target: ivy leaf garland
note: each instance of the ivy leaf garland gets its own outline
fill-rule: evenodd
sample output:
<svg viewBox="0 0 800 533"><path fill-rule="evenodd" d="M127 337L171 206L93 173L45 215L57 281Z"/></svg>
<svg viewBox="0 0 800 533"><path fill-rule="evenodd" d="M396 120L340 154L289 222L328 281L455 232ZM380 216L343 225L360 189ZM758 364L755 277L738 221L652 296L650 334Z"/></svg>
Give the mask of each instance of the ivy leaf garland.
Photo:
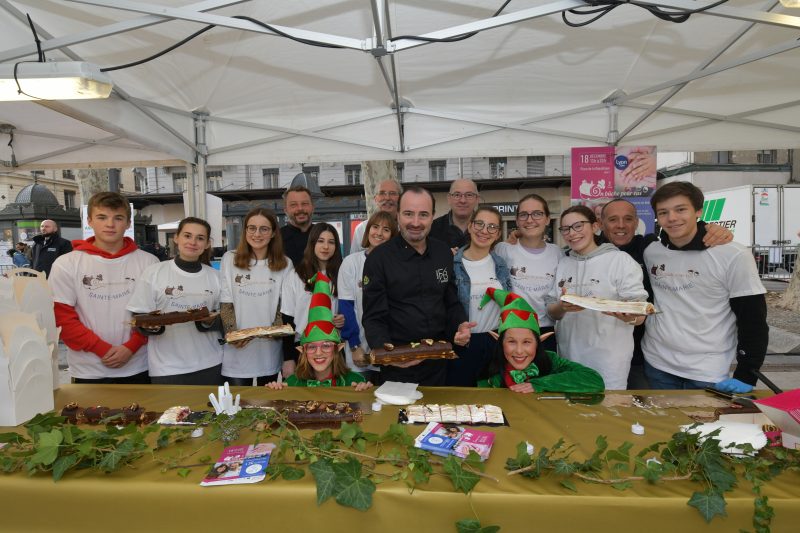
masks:
<svg viewBox="0 0 800 533"><path fill-rule="evenodd" d="M596 439L594 451L586 461L571 460L573 446L566 446L562 438L549 448L542 446L536 454L528 455L525 441L516 446L516 455L506 460L507 475L519 475L534 479L550 474L562 477L560 485L570 492L577 492L577 487L571 478L576 478L584 482L609 485L619 491L629 488L636 482L656 483L683 480L689 480L705 485L703 490L694 491L687 503L698 511L707 523L719 516L726 516L725 493L733 489L742 477L751 483L755 497L754 504L753 525L757 533L767 533L774 514L767 497L761 494L761 488L765 482L788 470L800 471L800 453L782 448L764 448L756 456L751 445L739 445L742 455L734 456L722 453L719 441L713 438L719 434L719 430L703 436L686 432L676 432L669 441L653 443L631 457L632 442L625 442L618 447L610 449L606 437L600 436ZM624 475L631 470L631 462L633 467L633 475Z"/></svg>

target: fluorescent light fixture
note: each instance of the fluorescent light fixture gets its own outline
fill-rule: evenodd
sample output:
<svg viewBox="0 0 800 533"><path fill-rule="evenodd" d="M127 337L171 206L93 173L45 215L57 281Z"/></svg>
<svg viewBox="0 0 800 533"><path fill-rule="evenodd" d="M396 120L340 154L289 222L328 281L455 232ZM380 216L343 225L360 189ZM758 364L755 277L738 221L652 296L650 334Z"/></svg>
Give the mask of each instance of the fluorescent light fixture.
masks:
<svg viewBox="0 0 800 533"><path fill-rule="evenodd" d="M15 64L0 64L0 101L37 100L61 100L107 98L113 87L112 79L101 72L97 66L86 62L21 62L17 64L15 80Z"/></svg>
<svg viewBox="0 0 800 533"><path fill-rule="evenodd" d="M780 2L784 7L791 8L800 8L800 0L780 0Z"/></svg>

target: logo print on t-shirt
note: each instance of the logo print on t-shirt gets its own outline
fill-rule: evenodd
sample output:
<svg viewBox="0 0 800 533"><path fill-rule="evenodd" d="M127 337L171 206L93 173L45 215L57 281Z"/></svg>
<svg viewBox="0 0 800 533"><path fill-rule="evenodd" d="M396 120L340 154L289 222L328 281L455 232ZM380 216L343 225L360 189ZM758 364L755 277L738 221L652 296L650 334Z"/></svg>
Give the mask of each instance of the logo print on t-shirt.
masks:
<svg viewBox="0 0 800 533"><path fill-rule="evenodd" d="M83 276L82 280L82 284L87 288L92 289L98 288L103 285L103 274L92 275L88 275L88 274Z"/></svg>
<svg viewBox="0 0 800 533"><path fill-rule="evenodd" d="M122 281L113 282L104 280L103 274L84 274L82 277L82 286L86 289L92 291L98 289L118 285L122 285L129 287L135 283L136 279L131 277L125 276Z"/></svg>
<svg viewBox="0 0 800 533"><path fill-rule="evenodd" d="M239 274L235 276L234 280L236 284L240 286L247 285L250 279L251 279L251 275L249 274Z"/></svg>
<svg viewBox="0 0 800 533"><path fill-rule="evenodd" d="M695 280L701 276L700 272L693 269L689 269L685 272L672 273L667 271L665 264L659 265L655 264L650 267L651 280L653 285L665 290L672 291L680 291L690 289L695 287Z"/></svg>
<svg viewBox="0 0 800 533"><path fill-rule="evenodd" d="M526 267L522 266L524 267L512 267L509 272L510 272L511 276L517 277L517 274L524 274L526 271Z"/></svg>
<svg viewBox="0 0 800 533"><path fill-rule="evenodd" d="M179 297L183 294L184 290L182 285L176 286L169 286L165 288L165 295L175 297Z"/></svg>

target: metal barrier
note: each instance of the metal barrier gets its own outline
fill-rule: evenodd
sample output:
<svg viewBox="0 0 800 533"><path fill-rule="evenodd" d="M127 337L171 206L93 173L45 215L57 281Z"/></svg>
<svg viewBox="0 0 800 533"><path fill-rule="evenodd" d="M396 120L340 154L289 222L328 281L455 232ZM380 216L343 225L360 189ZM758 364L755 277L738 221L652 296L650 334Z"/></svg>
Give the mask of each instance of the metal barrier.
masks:
<svg viewBox="0 0 800 533"><path fill-rule="evenodd" d="M754 246L752 249L758 270L761 279L788 280L790 279L794 270L800 246L790 245L777 245L773 246Z"/></svg>

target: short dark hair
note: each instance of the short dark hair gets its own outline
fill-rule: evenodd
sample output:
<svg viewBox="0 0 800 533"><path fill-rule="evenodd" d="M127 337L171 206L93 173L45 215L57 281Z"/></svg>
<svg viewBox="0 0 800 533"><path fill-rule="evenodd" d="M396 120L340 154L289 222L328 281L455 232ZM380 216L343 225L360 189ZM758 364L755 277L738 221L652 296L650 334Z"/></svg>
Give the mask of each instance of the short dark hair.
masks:
<svg viewBox="0 0 800 533"><path fill-rule="evenodd" d="M650 202L654 212L657 208L657 204L677 196L687 196L696 212L703 208L704 200L704 195L702 191L692 183L684 181L676 181L661 186L656 191L651 198Z"/></svg>
<svg viewBox="0 0 800 533"><path fill-rule="evenodd" d="M402 192L399 198L398 203L398 210L404 196L409 193L422 194L427 194L431 198L432 204L432 214L435 213L436 208L435 206L436 202L434 197L430 191L422 187L414 185L409 187Z"/></svg>
<svg viewBox="0 0 800 533"><path fill-rule="evenodd" d="M289 193L294 192L302 192L307 193L313 205L314 200L311 191L307 187L300 185L296 185L289 188L284 192L282 196L284 200L287 198Z"/></svg>
<svg viewBox="0 0 800 533"><path fill-rule="evenodd" d="M88 203L87 212L87 216L91 218L93 209L101 207L116 210L124 210L129 222L131 219L131 214L130 203L121 193L105 191L107 192L99 192L91 196Z"/></svg>

